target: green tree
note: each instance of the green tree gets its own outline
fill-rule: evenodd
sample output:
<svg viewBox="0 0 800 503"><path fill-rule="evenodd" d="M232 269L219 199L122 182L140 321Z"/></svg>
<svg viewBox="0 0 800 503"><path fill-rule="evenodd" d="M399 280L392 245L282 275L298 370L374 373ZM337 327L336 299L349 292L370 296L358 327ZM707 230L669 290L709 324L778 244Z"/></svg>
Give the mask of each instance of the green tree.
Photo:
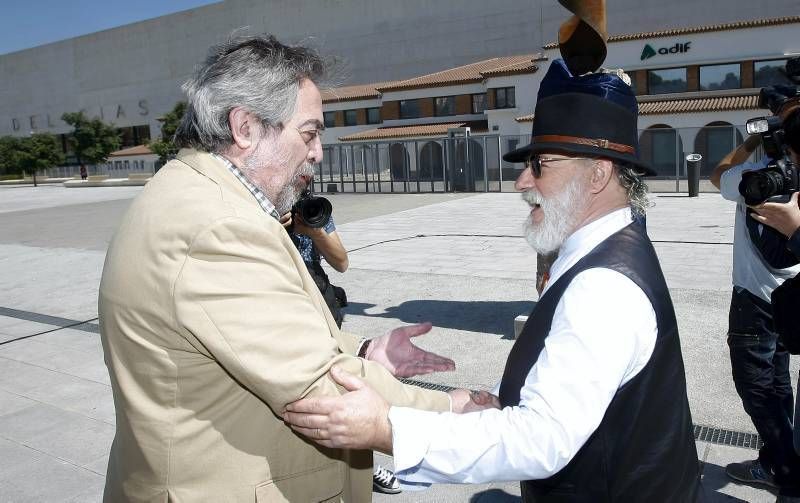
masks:
<svg viewBox="0 0 800 503"><path fill-rule="evenodd" d="M174 143L174 135L184 115L187 106L186 102L178 102L171 111L165 114L160 120L162 121L161 132L161 139L150 142L148 146L154 153L158 155L161 162L165 163L176 156L178 148Z"/></svg>
<svg viewBox="0 0 800 503"><path fill-rule="evenodd" d="M21 175L22 169L19 163L20 138L12 136L4 136L0 138L0 175Z"/></svg>
<svg viewBox="0 0 800 503"><path fill-rule="evenodd" d="M19 139L17 153L16 155L18 164L25 172L32 175L34 186L37 186L36 176L37 172L64 163L64 156L61 146L55 135L48 133L36 133L27 138L23 138Z"/></svg>
<svg viewBox="0 0 800 503"><path fill-rule="evenodd" d="M68 139L69 143L75 154L79 165L83 166L87 163L96 164L105 161L109 154L119 149L121 144L120 133L112 126L97 118L93 119L88 119L82 111L62 114L62 120L74 128Z"/></svg>

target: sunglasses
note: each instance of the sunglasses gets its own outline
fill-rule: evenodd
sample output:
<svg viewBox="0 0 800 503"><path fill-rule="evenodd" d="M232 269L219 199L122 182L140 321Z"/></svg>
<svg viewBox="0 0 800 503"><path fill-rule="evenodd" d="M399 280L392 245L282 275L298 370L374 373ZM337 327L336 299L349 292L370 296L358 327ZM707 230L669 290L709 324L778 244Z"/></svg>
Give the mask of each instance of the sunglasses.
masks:
<svg viewBox="0 0 800 503"><path fill-rule="evenodd" d="M534 178L540 178L542 173L542 165L547 164L563 161L588 160L593 160L593 158L587 157L552 158L542 157L535 154L525 160L524 164L526 169L531 169Z"/></svg>

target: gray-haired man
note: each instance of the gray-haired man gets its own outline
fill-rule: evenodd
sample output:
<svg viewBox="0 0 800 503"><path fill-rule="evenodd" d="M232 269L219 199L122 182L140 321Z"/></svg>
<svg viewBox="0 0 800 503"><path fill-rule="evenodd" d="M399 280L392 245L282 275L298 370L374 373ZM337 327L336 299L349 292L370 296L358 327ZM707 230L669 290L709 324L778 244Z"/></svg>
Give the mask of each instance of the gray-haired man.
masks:
<svg viewBox="0 0 800 503"><path fill-rule="evenodd" d="M130 207L109 247L100 288L99 308L102 340L117 409L116 434L110 455L105 494L106 501L369 501L371 452L318 448L296 436L278 416L287 404L302 397L339 394L326 372L336 363L363 377L392 403L440 411L452 408L447 394L406 387L393 378L454 368L453 362L415 347L409 338L429 331L430 324L401 328L367 342L339 330L289 236L278 221L312 180L314 163L322 161L322 108L317 84L326 69L323 60L311 49L287 46L270 37L242 37L212 48L207 60L184 86L189 107L175 138L185 148L156 175ZM470 399L465 393L451 395L454 409Z"/></svg>

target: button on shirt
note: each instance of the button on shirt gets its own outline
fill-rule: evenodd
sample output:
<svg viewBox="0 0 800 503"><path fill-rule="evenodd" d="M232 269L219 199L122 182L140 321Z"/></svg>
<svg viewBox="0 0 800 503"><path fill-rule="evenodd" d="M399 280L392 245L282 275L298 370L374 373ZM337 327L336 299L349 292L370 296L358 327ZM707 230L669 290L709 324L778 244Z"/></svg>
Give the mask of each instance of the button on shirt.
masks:
<svg viewBox="0 0 800 503"><path fill-rule="evenodd" d="M767 166L770 159L766 158L759 162L747 162L733 167L723 172L720 181L720 192L723 198L737 203L735 216L733 254L733 267L732 280L735 287L743 288L754 295L769 303L772 291L786 279L793 277L800 272L800 265L784 269L777 269L770 267L762 257L750 238L747 227L747 218L753 218L747 215L747 207L738 189L743 173L762 169ZM764 227L759 223L759 228Z"/></svg>
<svg viewBox="0 0 800 503"><path fill-rule="evenodd" d="M389 416L393 432L393 446L396 475L407 489L435 483L478 483L546 478L556 473L569 462L597 428L618 388L638 374L648 361L654 349L657 331L656 316L649 300L641 289L627 277L610 269L594 268L579 273L566 289L556 308L551 328L542 351L526 379L518 406L466 414L437 413L392 406ZM550 285L605 239L632 222L631 210L627 207L613 212L579 229L565 241L551 269Z"/></svg>

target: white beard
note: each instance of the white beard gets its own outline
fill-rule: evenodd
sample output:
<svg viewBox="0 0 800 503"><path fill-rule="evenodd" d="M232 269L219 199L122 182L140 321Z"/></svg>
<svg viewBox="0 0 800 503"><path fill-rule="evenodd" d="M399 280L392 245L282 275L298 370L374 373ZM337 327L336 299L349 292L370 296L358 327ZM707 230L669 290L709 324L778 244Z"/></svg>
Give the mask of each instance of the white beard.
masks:
<svg viewBox="0 0 800 503"><path fill-rule="evenodd" d="M543 198L539 192L533 189L524 192L520 195L531 206L538 204L544 216L540 223L534 223L531 216L527 218L524 227L526 239L531 247L539 254L548 254L559 249L568 236L574 231L586 206L585 182L577 177L570 180L560 193L550 198Z"/></svg>

